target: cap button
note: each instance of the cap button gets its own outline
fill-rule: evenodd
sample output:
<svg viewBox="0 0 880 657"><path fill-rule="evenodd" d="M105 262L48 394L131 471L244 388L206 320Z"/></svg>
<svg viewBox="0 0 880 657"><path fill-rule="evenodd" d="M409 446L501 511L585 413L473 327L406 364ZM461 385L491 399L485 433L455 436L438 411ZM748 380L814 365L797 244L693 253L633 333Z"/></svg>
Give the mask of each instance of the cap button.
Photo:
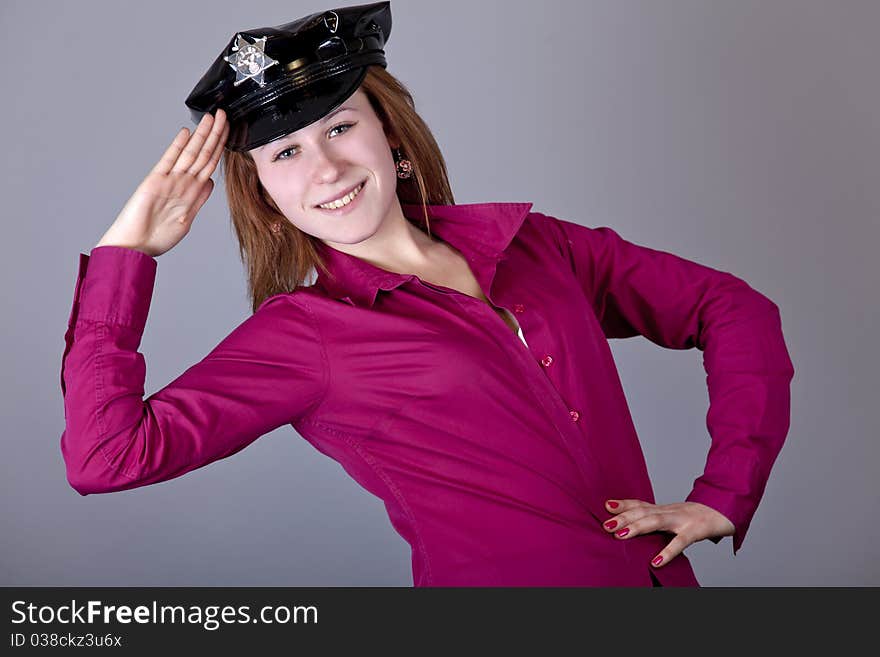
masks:
<svg viewBox="0 0 880 657"><path fill-rule="evenodd" d="M334 33L335 34L338 28L339 19L337 14L332 10L325 13L324 18L324 22L330 33Z"/></svg>

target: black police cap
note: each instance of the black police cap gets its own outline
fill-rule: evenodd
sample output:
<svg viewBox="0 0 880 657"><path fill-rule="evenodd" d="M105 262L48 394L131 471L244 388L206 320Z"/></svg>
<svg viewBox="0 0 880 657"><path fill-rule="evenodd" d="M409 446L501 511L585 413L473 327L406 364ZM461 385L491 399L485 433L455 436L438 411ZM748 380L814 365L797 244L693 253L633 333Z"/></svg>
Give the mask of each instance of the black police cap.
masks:
<svg viewBox="0 0 880 657"><path fill-rule="evenodd" d="M364 79L369 65L376 64L387 67L383 49L391 32L390 1L346 7L315 13L282 25L237 32L185 100L195 124L207 113L214 114L219 107L227 113L230 129L226 147L234 151L249 150L263 145L313 123L340 105L355 92Z"/></svg>

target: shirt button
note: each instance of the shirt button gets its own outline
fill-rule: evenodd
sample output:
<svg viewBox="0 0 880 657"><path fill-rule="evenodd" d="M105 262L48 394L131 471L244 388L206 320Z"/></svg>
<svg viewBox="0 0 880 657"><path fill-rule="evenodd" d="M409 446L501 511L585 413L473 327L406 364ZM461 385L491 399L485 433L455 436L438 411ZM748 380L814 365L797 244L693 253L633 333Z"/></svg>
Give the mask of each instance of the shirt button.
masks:
<svg viewBox="0 0 880 657"><path fill-rule="evenodd" d="M579 418L579 414L577 410L572 409L569 411L572 421L577 422Z"/></svg>
<svg viewBox="0 0 880 657"><path fill-rule="evenodd" d="M552 364L553 360L552 356L550 355L545 355L541 360L541 362L544 367L548 367Z"/></svg>
<svg viewBox="0 0 880 657"><path fill-rule="evenodd" d="M519 304L514 304L514 311L517 313L523 313L525 309L524 305L517 303Z"/></svg>

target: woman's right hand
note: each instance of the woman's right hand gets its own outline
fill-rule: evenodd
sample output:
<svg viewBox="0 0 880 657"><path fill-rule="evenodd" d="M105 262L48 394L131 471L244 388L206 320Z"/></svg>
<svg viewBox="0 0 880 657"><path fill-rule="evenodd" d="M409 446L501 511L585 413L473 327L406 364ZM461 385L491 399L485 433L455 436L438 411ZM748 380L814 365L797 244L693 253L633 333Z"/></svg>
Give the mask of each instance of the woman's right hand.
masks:
<svg viewBox="0 0 880 657"><path fill-rule="evenodd" d="M159 161L131 196L114 222L95 247L113 245L136 249L154 257L165 253L181 241L188 233L196 215L211 194L214 184L210 177L216 168L228 137L229 127L225 112L219 108L214 116L206 112L192 136L187 128L182 128Z"/></svg>

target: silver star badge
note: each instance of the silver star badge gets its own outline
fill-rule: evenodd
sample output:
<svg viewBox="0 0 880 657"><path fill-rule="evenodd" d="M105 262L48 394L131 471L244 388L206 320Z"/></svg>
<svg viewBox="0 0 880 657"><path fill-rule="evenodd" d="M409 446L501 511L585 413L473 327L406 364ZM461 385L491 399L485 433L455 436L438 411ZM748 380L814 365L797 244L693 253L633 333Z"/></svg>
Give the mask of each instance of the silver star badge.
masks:
<svg viewBox="0 0 880 657"><path fill-rule="evenodd" d="M236 79L233 86L237 86L249 78L256 81L260 87L264 86L263 72L272 65L278 64L279 62L267 56L264 52L266 37L258 38L252 43L248 43L239 33L236 37L236 42L232 49L233 55L225 56L224 60L236 71Z"/></svg>

